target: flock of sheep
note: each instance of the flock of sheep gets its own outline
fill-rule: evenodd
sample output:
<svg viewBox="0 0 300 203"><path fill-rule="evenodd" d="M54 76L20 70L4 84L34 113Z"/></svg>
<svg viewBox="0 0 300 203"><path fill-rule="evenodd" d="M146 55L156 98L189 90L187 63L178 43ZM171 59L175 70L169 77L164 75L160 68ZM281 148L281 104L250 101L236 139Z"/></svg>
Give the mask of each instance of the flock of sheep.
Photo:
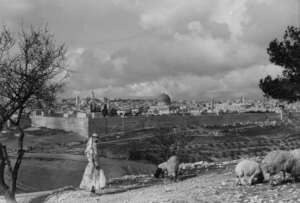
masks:
<svg viewBox="0 0 300 203"><path fill-rule="evenodd" d="M300 149L297 149L289 151L281 150L277 150L269 152L260 163L253 160L244 159L237 164L235 168L235 173L237 177L236 185L250 185L265 182L263 181L268 180L270 184L274 185L274 175L278 174L282 172L283 176L283 181L285 181L288 172L295 182L299 176L300 178ZM170 157L167 161L162 163L158 165L157 169L154 175L157 178L167 176L176 181L180 170L180 164L179 159L176 155Z"/></svg>
<svg viewBox="0 0 300 203"><path fill-rule="evenodd" d="M294 182L295 182L300 175L300 149L297 149L289 151L281 150L277 150L269 152L260 163L250 160L243 160L236 165L235 172L237 176L237 184L247 184L251 185L257 183L261 183L265 180L269 179L269 184L274 184L273 176L281 172L282 172L283 176L283 181L286 181L287 173L292 177Z"/></svg>

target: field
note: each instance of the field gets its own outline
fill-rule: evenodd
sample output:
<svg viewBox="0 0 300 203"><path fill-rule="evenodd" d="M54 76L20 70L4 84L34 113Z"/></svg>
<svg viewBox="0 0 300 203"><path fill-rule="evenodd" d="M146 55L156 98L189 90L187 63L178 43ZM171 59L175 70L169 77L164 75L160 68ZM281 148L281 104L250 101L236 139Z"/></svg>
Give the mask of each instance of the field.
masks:
<svg viewBox="0 0 300 203"><path fill-rule="evenodd" d="M71 132L65 132L61 130L55 130L43 128L29 128L25 130L26 134L24 146L27 151L23 160L19 173L19 177L17 185L18 193L50 190L67 186L78 187L87 163L86 158L83 153L86 146L86 141L83 137ZM110 179L126 175L143 174L150 174L155 170L155 166L153 164L145 163L139 163L127 160L115 160L102 157L100 159L101 168L103 168L108 179ZM16 136L17 132L11 131L1 135L0 139L2 143L7 145L9 153L14 161L16 145Z"/></svg>
<svg viewBox="0 0 300 203"><path fill-rule="evenodd" d="M280 122L266 122L262 123L248 122L235 125L221 125L217 124L208 126L197 126L192 123L187 126L185 122L182 126L175 125L171 126L145 129L129 132L112 134L102 137L100 147L103 156L115 158L121 158L137 160L147 160L157 164L167 159L167 157L176 152L180 154L185 162L208 161L218 161L238 159L244 157L262 156L267 152L276 149L292 149L300 147L300 134L297 129L289 125L284 124Z"/></svg>
<svg viewBox="0 0 300 203"><path fill-rule="evenodd" d="M165 127L162 122L159 126L107 134L101 137L99 147L101 154L100 164L109 180L126 175L151 174L155 171L155 164L163 162L174 152L178 152L182 158L182 162L187 162L206 161L211 162L237 159L243 157L262 156L268 151L275 149L291 149L300 147L300 134L296 127L278 122L264 121L256 122L252 114L252 122L245 121L232 125L220 125L219 122L211 125L198 125L197 122L170 122ZM28 128L26 131L25 146L27 153L21 167L20 174L20 178L18 184L19 192L28 192L42 190L47 190L70 185L77 187L80 182L86 163L86 159L83 153L85 148L86 139L73 132L67 132L60 130L54 130L43 128ZM16 142L16 132L12 131L7 133L2 133L0 138L1 142L7 145L10 155L14 157ZM260 118L265 117L260 114Z"/></svg>

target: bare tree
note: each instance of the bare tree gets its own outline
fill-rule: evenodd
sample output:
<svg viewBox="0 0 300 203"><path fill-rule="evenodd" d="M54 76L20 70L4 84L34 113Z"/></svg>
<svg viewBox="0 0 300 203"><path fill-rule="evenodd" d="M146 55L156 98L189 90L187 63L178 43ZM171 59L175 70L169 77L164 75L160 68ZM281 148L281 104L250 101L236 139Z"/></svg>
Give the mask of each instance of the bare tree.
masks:
<svg viewBox="0 0 300 203"><path fill-rule="evenodd" d="M20 133L18 140L16 159L13 163L10 159L5 145L0 142L0 192L4 195L7 202L16 202L15 197L18 173L24 153L23 142L25 134L23 129L20 124L21 119L25 111L31 108L34 103L43 101L46 104L51 104L55 100L56 94L63 86L63 76L66 72L65 65L65 55L66 51L64 45L57 45L52 35L48 32L47 28L36 28L32 27L26 31L23 27L20 33L14 35L5 26L0 33L0 131L8 120L19 129ZM5 175L7 170L8 177Z"/></svg>

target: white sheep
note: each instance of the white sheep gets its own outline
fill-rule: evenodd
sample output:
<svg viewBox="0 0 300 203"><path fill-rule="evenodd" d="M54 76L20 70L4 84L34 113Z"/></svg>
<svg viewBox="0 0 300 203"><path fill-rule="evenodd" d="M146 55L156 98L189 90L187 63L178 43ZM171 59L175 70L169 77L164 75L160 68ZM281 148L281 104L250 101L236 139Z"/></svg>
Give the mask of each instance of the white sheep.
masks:
<svg viewBox="0 0 300 203"><path fill-rule="evenodd" d="M300 159L300 148L298 149L290 150L290 153L295 157L293 158Z"/></svg>
<svg viewBox="0 0 300 203"><path fill-rule="evenodd" d="M237 175L237 180L236 184L238 185L242 184L243 185L247 184L245 182L245 178L248 178L248 184L251 185L254 183L258 183L263 181L264 179L264 177L260 166L256 161L250 160L243 160L237 164L235 169L236 177Z"/></svg>
<svg viewBox="0 0 300 203"><path fill-rule="evenodd" d="M294 179L295 181L299 178L300 174L300 149L293 149L295 150L291 150L290 152L294 159L294 164L291 170L291 175Z"/></svg>
<svg viewBox="0 0 300 203"><path fill-rule="evenodd" d="M293 168L295 164L295 159L292 154L288 151L280 150L276 150L268 153L262 161L261 166L265 177L267 173L268 174L270 175L269 181L272 185L272 176L278 173L282 172L283 174L283 180L287 179L286 178L286 173L291 173Z"/></svg>
<svg viewBox="0 0 300 203"><path fill-rule="evenodd" d="M175 155L173 156L171 156L167 161L160 164L159 164L157 169L154 175L157 178L162 174L164 178L164 174L166 171L167 175L168 176L174 178L176 180L177 178L179 166L179 158Z"/></svg>
<svg viewBox="0 0 300 203"><path fill-rule="evenodd" d="M179 170L191 170L195 169L195 164L193 163L182 163L180 164L179 165Z"/></svg>

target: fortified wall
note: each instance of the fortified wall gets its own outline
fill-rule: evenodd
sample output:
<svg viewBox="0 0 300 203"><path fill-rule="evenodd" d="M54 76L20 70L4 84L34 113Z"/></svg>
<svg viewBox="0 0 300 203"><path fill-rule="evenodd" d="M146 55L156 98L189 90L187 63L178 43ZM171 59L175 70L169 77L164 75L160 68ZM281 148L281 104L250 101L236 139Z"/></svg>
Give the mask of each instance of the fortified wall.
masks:
<svg viewBox="0 0 300 203"><path fill-rule="evenodd" d="M32 126L39 127L44 127L52 129L61 129L67 131L73 131L85 137L89 136L93 133L99 134L100 136L109 133L125 132L145 129L165 127L180 127L181 129L188 128L191 126L220 126L252 124L268 121L280 121L280 115L275 113L244 113L242 114L238 114L210 115L190 116L174 115L150 116L124 117L126 118L118 117L78 117L53 117L37 115L31 117L32 122Z"/></svg>
<svg viewBox="0 0 300 203"><path fill-rule="evenodd" d="M45 127L51 129L58 129L68 131L72 131L82 136L87 137L89 136L88 128L89 119L87 118L83 118L71 117L67 118L63 117L56 117L42 116L38 115L40 116L32 116L31 119L32 126L37 127Z"/></svg>

